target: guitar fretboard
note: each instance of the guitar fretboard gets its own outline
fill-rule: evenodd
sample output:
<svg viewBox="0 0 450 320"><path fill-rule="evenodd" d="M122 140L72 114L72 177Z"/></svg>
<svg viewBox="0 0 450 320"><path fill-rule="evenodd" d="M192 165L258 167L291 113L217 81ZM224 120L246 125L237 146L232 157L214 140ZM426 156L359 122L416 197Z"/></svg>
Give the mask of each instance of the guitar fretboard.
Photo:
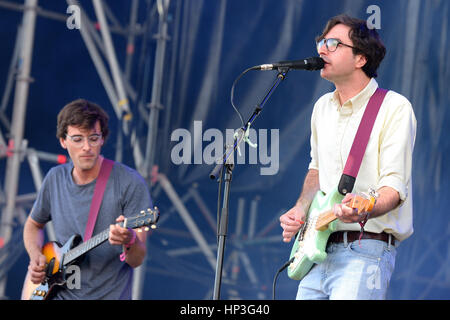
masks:
<svg viewBox="0 0 450 320"><path fill-rule="evenodd" d="M70 250L64 255L63 264L65 266L69 264L79 257L106 241L109 237L109 227L100 233L94 236L90 239L80 244L74 248ZM128 218L121 222L117 224L122 227L126 227L134 229L146 226L154 225L158 219L159 213L155 206L155 212L148 208L147 213L145 211L141 211L141 215L132 218Z"/></svg>
<svg viewBox="0 0 450 320"><path fill-rule="evenodd" d="M70 263L87 252L98 246L107 240L109 236L109 228L103 231L95 236L77 246L66 253L63 264L66 265L70 264Z"/></svg>

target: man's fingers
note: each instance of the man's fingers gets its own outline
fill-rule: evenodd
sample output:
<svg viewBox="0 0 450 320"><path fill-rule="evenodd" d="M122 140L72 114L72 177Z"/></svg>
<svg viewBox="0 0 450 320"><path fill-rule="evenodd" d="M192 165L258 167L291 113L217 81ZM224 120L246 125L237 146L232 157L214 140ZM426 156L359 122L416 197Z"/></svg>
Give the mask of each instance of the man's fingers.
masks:
<svg viewBox="0 0 450 320"><path fill-rule="evenodd" d="M46 257L44 255L40 255L38 258L38 265L42 267L43 268L45 267L46 261Z"/></svg>
<svg viewBox="0 0 450 320"><path fill-rule="evenodd" d="M285 226L292 226L297 227L304 223L301 218L302 217L296 218L297 217L293 215L291 216L282 216L282 218L280 218L281 225L283 228L283 224Z"/></svg>
<svg viewBox="0 0 450 320"><path fill-rule="evenodd" d="M295 206L280 217L280 224L283 230L282 234L283 242L287 243L291 241L291 240L301 228L305 221L305 214L302 208L298 206Z"/></svg>
<svg viewBox="0 0 450 320"><path fill-rule="evenodd" d="M35 264L30 264L29 267L30 281L35 284L41 283L44 280L45 276L45 265L43 266L39 266Z"/></svg>
<svg viewBox="0 0 450 320"><path fill-rule="evenodd" d="M125 242L129 237L130 239L130 230L126 228L123 228L117 225L111 225L110 227L109 238L109 242L112 244L119 245L125 243Z"/></svg>
<svg viewBox="0 0 450 320"><path fill-rule="evenodd" d="M305 217L303 211L296 211L294 215L294 221L300 224L304 224L305 222L304 223Z"/></svg>
<svg viewBox="0 0 450 320"><path fill-rule="evenodd" d="M37 273L44 272L45 268L45 266L35 266L37 265L31 267L33 268L31 269L32 271Z"/></svg>
<svg viewBox="0 0 450 320"><path fill-rule="evenodd" d="M286 231L282 233L283 238L283 242L287 242L286 243L291 241L292 237L292 234L288 232L286 232Z"/></svg>
<svg viewBox="0 0 450 320"><path fill-rule="evenodd" d="M351 200L354 196L353 194L349 193L347 193L341 202L342 203L347 203L351 201Z"/></svg>
<svg viewBox="0 0 450 320"><path fill-rule="evenodd" d="M352 208L344 204L335 204L334 208L333 206L333 211L337 218L341 220L342 222L346 223L350 223L357 222L361 220L361 215L358 214L358 209L354 208Z"/></svg>

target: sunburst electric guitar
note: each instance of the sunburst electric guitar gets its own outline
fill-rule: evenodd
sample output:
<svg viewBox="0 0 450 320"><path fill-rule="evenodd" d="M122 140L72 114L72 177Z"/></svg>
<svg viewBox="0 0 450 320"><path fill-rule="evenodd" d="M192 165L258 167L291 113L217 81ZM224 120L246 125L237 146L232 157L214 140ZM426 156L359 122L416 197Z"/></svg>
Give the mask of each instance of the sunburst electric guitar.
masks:
<svg viewBox="0 0 450 320"><path fill-rule="evenodd" d="M325 195L322 191L318 191L315 196L308 212L305 223L300 230L297 235L292 248L290 258L293 261L289 264L287 272L289 277L295 280L300 280L307 274L314 264L324 261L327 255L326 250L327 241L331 233L336 230L336 217L333 212L333 208L334 204L341 203L344 197L337 188ZM353 208L357 208L359 214L364 210L368 212L372 210L375 201L375 197L362 194L353 197L347 205Z"/></svg>
<svg viewBox="0 0 450 320"><path fill-rule="evenodd" d="M46 259L45 274L46 272L45 280L40 284L35 284L31 282L29 272L27 274L22 292L22 300L45 300L51 297L52 291L59 286L63 286L66 282L65 275L65 270L69 266L82 258L84 254L108 240L109 236L109 227L100 233L86 241L81 243L81 236L77 235L73 235L63 246L56 242L49 242L44 245L42 251ZM126 218L123 222L117 223L122 227L137 229L146 228L150 227L154 229L159 218L159 211L156 206L153 210L149 208L147 211L141 211L139 215L131 218Z"/></svg>

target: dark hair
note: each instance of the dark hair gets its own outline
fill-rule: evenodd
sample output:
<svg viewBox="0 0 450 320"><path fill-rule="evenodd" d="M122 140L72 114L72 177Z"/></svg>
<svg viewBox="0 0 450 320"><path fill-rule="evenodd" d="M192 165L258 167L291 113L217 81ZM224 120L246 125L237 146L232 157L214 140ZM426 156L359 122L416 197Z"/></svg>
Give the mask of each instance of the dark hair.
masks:
<svg viewBox="0 0 450 320"><path fill-rule="evenodd" d="M94 103L83 99L79 99L66 104L57 116L57 138L66 138L68 126L72 126L79 127L83 129L92 129L97 121L99 121L103 138L105 141L109 134L108 122L109 118L106 112L101 107Z"/></svg>
<svg viewBox="0 0 450 320"><path fill-rule="evenodd" d="M369 29L365 20L354 18L344 14L341 14L330 19L324 29L321 35L316 38L317 43L318 42L323 39L328 32L336 25L341 24L348 26L350 28L349 37L352 41L353 45L356 49L353 49L353 54L361 54L365 56L367 60L366 64L364 65L362 69L369 78L373 77L377 77L377 70L386 53L386 49L376 29Z"/></svg>

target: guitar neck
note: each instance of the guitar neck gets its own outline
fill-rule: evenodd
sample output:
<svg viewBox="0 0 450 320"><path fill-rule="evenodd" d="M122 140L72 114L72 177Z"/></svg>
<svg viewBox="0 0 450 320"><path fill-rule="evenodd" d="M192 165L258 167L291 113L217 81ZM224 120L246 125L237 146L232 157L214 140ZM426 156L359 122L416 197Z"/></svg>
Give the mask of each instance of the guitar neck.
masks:
<svg viewBox="0 0 450 320"><path fill-rule="evenodd" d="M77 246L66 253L64 257L64 261L63 264L66 265L70 264L72 262L84 254L98 246L107 240L108 240L109 236L109 228L103 231L95 236Z"/></svg>
<svg viewBox="0 0 450 320"><path fill-rule="evenodd" d="M329 224L336 219L337 219L336 215L333 212L333 210L330 210L323 213L319 216L315 226L315 229L319 231L323 231L327 229Z"/></svg>
<svg viewBox="0 0 450 320"><path fill-rule="evenodd" d="M359 215L363 210L367 212L371 211L375 202L375 198L373 197L369 199L364 198L356 194L347 204L350 208L357 209ZM330 210L320 214L316 223L315 229L319 231L323 231L327 229L329 224L337 218L333 212L333 210Z"/></svg>
<svg viewBox="0 0 450 320"><path fill-rule="evenodd" d="M108 240L109 236L109 227L100 233L70 250L64 255L63 262L64 267L69 264L84 254ZM144 227L150 226L155 229L156 223L159 217L159 212L156 206L154 210L148 209L146 211L142 210L139 215L131 218L126 218L123 222L117 223L120 227L125 227L134 229Z"/></svg>

